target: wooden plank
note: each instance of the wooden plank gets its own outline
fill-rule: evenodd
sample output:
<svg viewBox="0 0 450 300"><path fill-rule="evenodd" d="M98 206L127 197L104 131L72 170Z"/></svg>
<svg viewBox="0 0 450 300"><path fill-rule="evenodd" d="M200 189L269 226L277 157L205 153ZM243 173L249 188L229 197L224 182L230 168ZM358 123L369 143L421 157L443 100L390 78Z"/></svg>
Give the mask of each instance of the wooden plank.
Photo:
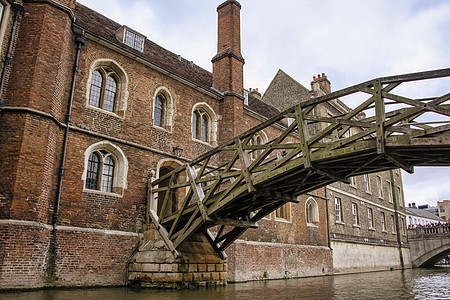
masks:
<svg viewBox="0 0 450 300"><path fill-rule="evenodd" d="M208 215L205 208L203 204L203 201L205 197L203 190L201 186L195 182L197 175L194 169L188 164L186 164L186 170L188 174L188 176L194 195L194 199L196 203L199 208L199 211L202 217L204 223L208 220Z"/></svg>
<svg viewBox="0 0 450 300"><path fill-rule="evenodd" d="M374 93L376 112L376 127L377 149L377 154L381 154L385 153L385 132L384 128L385 116L385 106L384 99L382 96L381 83L378 79L374 84Z"/></svg>
<svg viewBox="0 0 450 300"><path fill-rule="evenodd" d="M242 143L239 139L238 142L238 149L237 149L239 156L242 168L242 170L241 171L247 186L247 189L249 193L256 191L252 183L252 175L249 170L248 168L250 165L250 161L248 155L244 151L242 147Z"/></svg>
<svg viewBox="0 0 450 300"><path fill-rule="evenodd" d="M168 237L168 234L165 228L159 224L157 215L151 210L149 212L151 220L156 227L156 228L166 245L175 257L176 258L180 257L179 256L179 253L177 252L176 247Z"/></svg>
<svg viewBox="0 0 450 300"><path fill-rule="evenodd" d="M217 218L213 219L215 225L231 226L235 227L254 228L258 228L259 226L254 222L242 220L238 220L227 218Z"/></svg>

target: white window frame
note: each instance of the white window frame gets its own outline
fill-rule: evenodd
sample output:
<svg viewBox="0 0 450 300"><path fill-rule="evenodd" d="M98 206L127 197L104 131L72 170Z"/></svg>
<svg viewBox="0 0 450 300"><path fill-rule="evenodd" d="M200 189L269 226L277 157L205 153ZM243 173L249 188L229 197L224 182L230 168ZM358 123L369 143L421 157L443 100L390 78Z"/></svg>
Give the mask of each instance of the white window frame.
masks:
<svg viewBox="0 0 450 300"><path fill-rule="evenodd" d="M382 180L380 176L378 174L376 177L377 184L378 198L382 199L383 198L382 185Z"/></svg>
<svg viewBox="0 0 450 300"><path fill-rule="evenodd" d="M392 193L391 182L389 181L387 181L387 190L388 202L391 203L392 203Z"/></svg>
<svg viewBox="0 0 450 300"><path fill-rule="evenodd" d="M358 212L358 208L356 203L352 203L352 210L353 222L353 226L359 226L359 219Z"/></svg>
<svg viewBox="0 0 450 300"><path fill-rule="evenodd" d="M371 193L370 190L370 178L368 174L364 174L363 176L364 188L366 193Z"/></svg>
<svg viewBox="0 0 450 300"><path fill-rule="evenodd" d="M337 197L335 197L335 207L336 223L341 223L343 222L342 209L342 203L341 198Z"/></svg>
<svg viewBox="0 0 450 300"><path fill-rule="evenodd" d="M369 229L374 229L373 222L374 221L373 218L373 210L372 208L368 208L367 213L368 211L368 223Z"/></svg>

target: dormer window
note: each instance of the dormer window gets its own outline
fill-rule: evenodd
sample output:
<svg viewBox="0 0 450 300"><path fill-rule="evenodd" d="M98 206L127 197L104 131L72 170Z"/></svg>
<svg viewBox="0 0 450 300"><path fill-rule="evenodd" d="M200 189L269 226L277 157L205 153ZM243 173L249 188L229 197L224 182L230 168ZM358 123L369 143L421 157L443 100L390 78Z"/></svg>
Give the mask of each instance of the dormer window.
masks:
<svg viewBox="0 0 450 300"><path fill-rule="evenodd" d="M144 46L144 42L146 37L129 28L125 26L122 26L115 34L118 39L126 45L131 47L141 52L143 52Z"/></svg>

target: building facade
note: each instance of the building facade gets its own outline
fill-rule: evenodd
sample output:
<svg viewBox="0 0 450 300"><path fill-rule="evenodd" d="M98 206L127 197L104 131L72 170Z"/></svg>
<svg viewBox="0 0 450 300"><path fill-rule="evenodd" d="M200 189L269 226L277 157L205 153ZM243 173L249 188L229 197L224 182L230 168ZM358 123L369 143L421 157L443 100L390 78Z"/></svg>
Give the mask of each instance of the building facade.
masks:
<svg viewBox="0 0 450 300"><path fill-rule="evenodd" d="M277 114L278 109L259 100L257 93L243 93L243 66L245 62L240 49L240 4L234 0L227 0L218 7L218 51L213 60L212 73L161 47L127 26L119 24L73 0L43 1L28 0L12 2L2 0L1 54L4 59L1 82L0 133L0 220L1 260L0 287L8 289L59 286L107 286L127 284L130 262L144 241L153 239L146 232L148 225L146 213L149 204L159 210L167 209L176 210L181 195L171 195L170 207L162 208L160 203L148 203L148 181L155 176L160 177L221 143ZM328 242L325 189L300 197L300 205L288 204L262 221L259 229L247 232L228 252L228 279L232 281L250 280L262 277L279 278L328 274L332 272L332 257ZM171 274L175 280L186 275L190 281L226 280L226 269L220 264L214 267L199 264L184 273ZM276 137L280 130L275 127L266 130L259 143ZM185 181L187 176L182 175L176 180Z"/></svg>
<svg viewBox="0 0 450 300"><path fill-rule="evenodd" d="M437 202L438 210L438 216L445 220L444 221L448 222L450 219L450 200L442 200L444 201L439 201Z"/></svg>

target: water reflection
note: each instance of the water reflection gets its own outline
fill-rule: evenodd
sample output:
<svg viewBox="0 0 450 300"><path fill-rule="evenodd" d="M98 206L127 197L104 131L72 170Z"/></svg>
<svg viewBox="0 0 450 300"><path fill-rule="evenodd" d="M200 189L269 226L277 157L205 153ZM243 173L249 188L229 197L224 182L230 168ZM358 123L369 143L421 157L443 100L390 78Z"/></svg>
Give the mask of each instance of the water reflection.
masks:
<svg viewBox="0 0 450 300"><path fill-rule="evenodd" d="M245 283L239 284L230 284L226 287L214 289L184 290L149 290L145 289L137 290L122 288L83 289L61 290L47 290L28 292L0 293L0 299L5 300L13 299L42 300L88 300L93 299L97 300L106 299L111 300L128 299L132 300L161 299L173 300L184 299L209 299L273 299L277 300L286 299L450 299L450 268L440 268L438 269L417 269L413 270L378 272L322 277Z"/></svg>

